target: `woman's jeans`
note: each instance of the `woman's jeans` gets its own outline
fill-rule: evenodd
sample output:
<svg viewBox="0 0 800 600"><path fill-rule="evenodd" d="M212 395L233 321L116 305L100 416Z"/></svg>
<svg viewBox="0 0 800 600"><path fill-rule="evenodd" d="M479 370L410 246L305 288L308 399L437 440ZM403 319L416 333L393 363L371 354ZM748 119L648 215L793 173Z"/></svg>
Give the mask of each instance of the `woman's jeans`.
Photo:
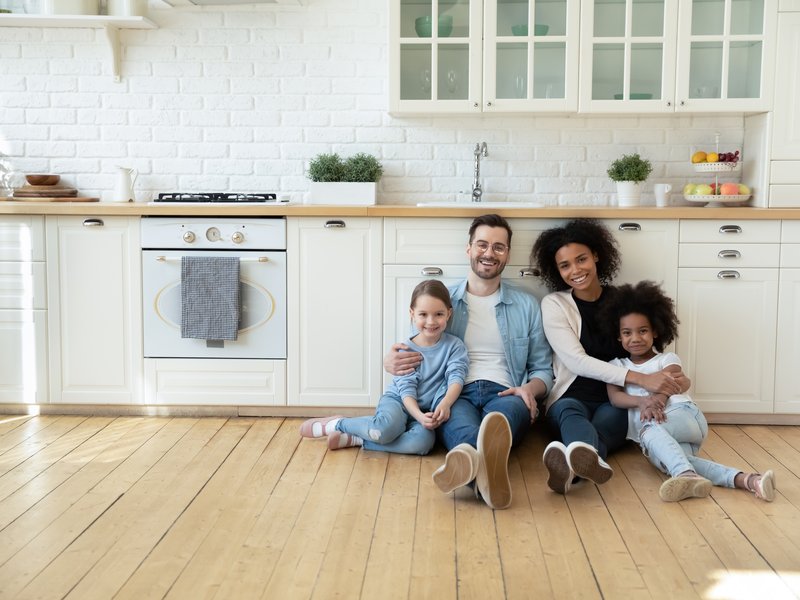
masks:
<svg viewBox="0 0 800 600"><path fill-rule="evenodd" d="M424 455L430 452L435 442L435 432L425 428L405 410L401 399L396 395L387 393L381 397L374 416L369 416L341 419L335 427L338 431L356 436L363 440L363 447L367 450L372 450L406 454Z"/></svg>
<svg viewBox="0 0 800 600"><path fill-rule="evenodd" d="M575 441L584 442L594 447L602 458L622 446L626 440L628 423L627 410L615 407L608 402L586 402L570 397L560 397L547 411L546 418L550 426L566 446Z"/></svg>
<svg viewBox="0 0 800 600"><path fill-rule="evenodd" d="M498 393L509 388L487 380L478 380L465 385L459 398L451 408L450 418L438 428L438 436L448 451L463 442L476 447L479 428L483 418L491 412L500 412L508 419L512 434L512 445L517 445L530 427L530 410L520 397L514 395L498 396Z"/></svg>
<svg viewBox="0 0 800 600"><path fill-rule="evenodd" d="M640 433L640 444L644 453L653 465L663 472L673 477L687 471L694 471L699 475L708 479L715 485L733 488L735 475L741 471L696 456L708 432L707 422L703 414L693 402L680 402L669 405L665 410L666 419L663 423L647 422L643 424Z"/></svg>

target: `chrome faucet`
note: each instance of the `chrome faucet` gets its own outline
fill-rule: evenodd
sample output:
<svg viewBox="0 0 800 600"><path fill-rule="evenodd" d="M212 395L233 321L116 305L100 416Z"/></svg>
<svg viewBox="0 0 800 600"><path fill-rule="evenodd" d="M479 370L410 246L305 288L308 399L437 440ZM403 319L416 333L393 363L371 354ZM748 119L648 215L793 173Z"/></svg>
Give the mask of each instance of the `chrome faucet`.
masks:
<svg viewBox="0 0 800 600"><path fill-rule="evenodd" d="M474 176L472 190L472 202L481 202L483 191L480 182L480 160L481 156L486 157L488 156L488 150L486 142L476 144L474 151Z"/></svg>

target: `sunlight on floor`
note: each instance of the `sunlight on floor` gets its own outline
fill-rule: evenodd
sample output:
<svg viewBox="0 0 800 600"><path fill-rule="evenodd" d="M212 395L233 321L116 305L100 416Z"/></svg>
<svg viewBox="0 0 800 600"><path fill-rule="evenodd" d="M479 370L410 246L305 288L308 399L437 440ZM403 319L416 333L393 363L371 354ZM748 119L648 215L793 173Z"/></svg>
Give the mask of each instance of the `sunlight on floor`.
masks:
<svg viewBox="0 0 800 600"><path fill-rule="evenodd" d="M755 598L768 598L772 600L796 599L800 594L800 572L779 575L773 572L757 571L718 571L711 574L711 578L715 581L702 597L712 600L749 600Z"/></svg>

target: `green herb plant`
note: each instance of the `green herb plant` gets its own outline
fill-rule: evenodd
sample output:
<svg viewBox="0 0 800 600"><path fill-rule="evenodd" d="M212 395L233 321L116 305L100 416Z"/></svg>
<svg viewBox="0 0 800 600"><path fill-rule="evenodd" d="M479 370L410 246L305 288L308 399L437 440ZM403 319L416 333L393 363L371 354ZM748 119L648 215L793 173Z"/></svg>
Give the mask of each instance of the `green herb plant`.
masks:
<svg viewBox="0 0 800 600"><path fill-rule="evenodd" d="M321 154L312 159L309 165L308 178L315 182L377 182L383 174L383 168L378 160L373 156L363 153L359 153L344 160L336 153L330 154Z"/></svg>
<svg viewBox="0 0 800 600"><path fill-rule="evenodd" d="M652 171L652 164L646 159L642 159L638 153L630 155L624 155L620 158L612 162L607 171L608 176L611 180L616 182L623 181L629 181L638 182L645 181Z"/></svg>

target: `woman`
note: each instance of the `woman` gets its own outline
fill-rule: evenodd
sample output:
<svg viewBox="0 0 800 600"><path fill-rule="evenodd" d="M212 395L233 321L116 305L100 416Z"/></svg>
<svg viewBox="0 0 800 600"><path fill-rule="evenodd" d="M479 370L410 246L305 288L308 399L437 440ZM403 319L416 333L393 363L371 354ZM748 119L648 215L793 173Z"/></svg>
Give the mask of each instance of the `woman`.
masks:
<svg viewBox="0 0 800 600"><path fill-rule="evenodd" d="M531 252L531 264L541 272L542 279L553 292L545 297L541 304L545 334L554 352L553 364L556 381L545 403L545 419L562 440L549 443L542 458L549 474L548 486L558 493L567 494L575 476L601 484L609 480L614 472L605 461L607 454L624 444L627 431L626 410L612 406L608 399L606 383L622 386L632 382L655 394L661 394L661 404L670 395L688 390L689 382L685 376L664 371L651 374L640 373L607 363L612 359L624 355L619 342L607 336L598 321L598 314L605 301L614 293L611 283L622 262L612 233L597 221L589 219L576 219L563 226L541 232Z"/></svg>

